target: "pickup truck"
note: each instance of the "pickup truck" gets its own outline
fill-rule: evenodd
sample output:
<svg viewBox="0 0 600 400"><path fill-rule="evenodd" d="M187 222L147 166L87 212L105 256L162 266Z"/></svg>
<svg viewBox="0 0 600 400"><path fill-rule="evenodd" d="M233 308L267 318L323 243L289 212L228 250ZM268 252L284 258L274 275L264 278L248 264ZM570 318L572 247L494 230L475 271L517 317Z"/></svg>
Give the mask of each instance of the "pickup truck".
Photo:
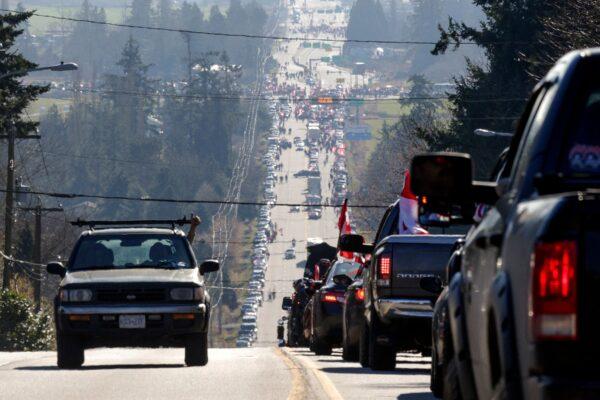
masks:
<svg viewBox="0 0 600 400"><path fill-rule="evenodd" d="M492 182L472 181L473 167L468 154L440 153L416 156L411 163L412 191L421 198L420 213L446 213L451 221L465 220L476 203L489 205L490 209L466 237L461 257L460 270L452 276L447 292L450 343L452 347L451 361L444 371L444 397L452 399L526 398L531 399L582 399L600 398L600 327L596 313L600 305L598 260L600 249L600 77L600 48L572 52L561 58L535 88L516 129L499 179Z"/></svg>
<svg viewBox="0 0 600 400"><path fill-rule="evenodd" d="M340 242L340 249L372 255L370 267L364 269L362 276L364 288L364 323L359 341L359 360L369 360L366 364L374 370L391 370L395 369L397 351L414 350L429 354L431 344L431 322L433 307L438 293L424 288L421 282L434 279L441 280L454 245L461 235L410 235L386 234L397 230L398 220L398 204L393 204L386 212L376 236L375 244L363 245L364 239L359 235L342 235Z"/></svg>

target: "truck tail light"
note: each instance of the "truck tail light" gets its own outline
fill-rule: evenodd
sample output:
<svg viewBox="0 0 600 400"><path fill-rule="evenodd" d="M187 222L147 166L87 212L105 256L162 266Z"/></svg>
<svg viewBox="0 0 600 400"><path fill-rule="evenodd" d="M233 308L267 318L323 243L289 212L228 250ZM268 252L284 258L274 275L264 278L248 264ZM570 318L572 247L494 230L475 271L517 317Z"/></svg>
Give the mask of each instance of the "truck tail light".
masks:
<svg viewBox="0 0 600 400"><path fill-rule="evenodd" d="M377 265L377 272L378 276L377 282L378 286L390 286L391 278L392 263L392 259L391 254L383 254L378 258Z"/></svg>
<svg viewBox="0 0 600 400"><path fill-rule="evenodd" d="M365 295L365 293L364 288L358 288L356 292L356 299L360 301L364 301Z"/></svg>
<svg viewBox="0 0 600 400"><path fill-rule="evenodd" d="M577 340L577 245L575 241L565 240L566 241L544 242L536 243L532 264L533 268L531 283L532 287L531 294L530 317L533 337L538 340Z"/></svg>

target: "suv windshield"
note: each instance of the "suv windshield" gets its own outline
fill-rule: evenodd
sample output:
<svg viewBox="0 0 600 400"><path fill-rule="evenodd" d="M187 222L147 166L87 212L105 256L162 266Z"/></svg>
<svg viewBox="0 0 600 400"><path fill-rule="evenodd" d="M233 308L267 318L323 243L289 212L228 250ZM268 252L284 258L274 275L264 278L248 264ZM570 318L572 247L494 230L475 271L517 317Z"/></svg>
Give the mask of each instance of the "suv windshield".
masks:
<svg viewBox="0 0 600 400"><path fill-rule="evenodd" d="M191 268L193 264L188 250L185 243L185 238L174 235L159 235L153 234L135 235L104 235L88 236L82 239L77 247L69 268L71 270L138 268Z"/></svg>

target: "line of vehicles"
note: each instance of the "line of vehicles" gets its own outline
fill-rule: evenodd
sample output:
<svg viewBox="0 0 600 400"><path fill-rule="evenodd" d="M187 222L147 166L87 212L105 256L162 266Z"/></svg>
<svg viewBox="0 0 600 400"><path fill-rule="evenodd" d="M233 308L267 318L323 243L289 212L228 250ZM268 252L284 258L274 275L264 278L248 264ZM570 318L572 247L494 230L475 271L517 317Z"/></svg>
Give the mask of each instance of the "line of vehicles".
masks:
<svg viewBox="0 0 600 400"><path fill-rule="evenodd" d="M352 252L362 258L345 259L331 255L320 261L307 260L305 277L294 283L294 295L281 301L288 314L287 346L307 346L317 354L330 354L332 348L341 346L343 360L356 361L374 370L394 370L397 351L412 351L431 356L431 389L434 395L446 399L594 399L600 397L598 325L594 313L600 302L596 289L600 273L597 263L600 240L600 78L600 49L575 51L562 58L536 86L507 149L501 155L488 182L473 181L473 168L469 155L456 153L438 153L415 156L411 166L412 191L418 196L420 224L447 229L462 225L468 229L465 235L397 235L400 208L396 202L386 210L372 243L366 243L364 238L356 234L341 235L336 251Z"/></svg>
<svg viewBox="0 0 600 400"><path fill-rule="evenodd" d="M272 127L267 138L267 150L262 160L267 172L263 185L264 189L264 198L267 204L260 207L259 209L252 249L252 273L246 289L246 296L241 308L241 323L236 342L236 347L250 347L256 341L258 330L257 326L258 310L264 300L265 276L269 262L269 255L268 244L277 238L277 230L271 218L270 209L276 204L277 198L275 188L278 182L282 180L282 176L278 175L276 166L279 162L282 151L291 147L285 137L284 121L291 114L291 109L287 101L283 99L279 101L273 101L269 106L269 112L272 119ZM284 253L284 258L295 258L295 250L293 246Z"/></svg>

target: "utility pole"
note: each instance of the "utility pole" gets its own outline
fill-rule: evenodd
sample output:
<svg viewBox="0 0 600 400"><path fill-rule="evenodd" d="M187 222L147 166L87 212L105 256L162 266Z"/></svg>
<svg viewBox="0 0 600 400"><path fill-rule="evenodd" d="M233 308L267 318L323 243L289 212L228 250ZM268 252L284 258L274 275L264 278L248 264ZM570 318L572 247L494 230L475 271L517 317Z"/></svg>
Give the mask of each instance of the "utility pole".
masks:
<svg viewBox="0 0 600 400"><path fill-rule="evenodd" d="M34 240L33 263L39 264L34 267L35 271L34 276L39 279L33 279L34 295L34 300L36 312L41 310L41 291L42 281L41 277L43 273L42 260L42 213L53 212L64 212L63 208L59 207L44 208L41 203L41 199L38 198L38 205L34 207L20 207L19 209L23 211L33 212L35 217Z"/></svg>
<svg viewBox="0 0 600 400"><path fill-rule="evenodd" d="M4 249L6 256L12 257L12 239L14 216L14 187L15 157L15 139L39 139L40 135L23 135L17 136L15 131L16 127L12 124L7 135L0 135L0 139L8 139L8 145L7 178L6 186L5 207L5 226ZM4 263L2 289L10 289L10 282L13 273L11 262L5 258Z"/></svg>

